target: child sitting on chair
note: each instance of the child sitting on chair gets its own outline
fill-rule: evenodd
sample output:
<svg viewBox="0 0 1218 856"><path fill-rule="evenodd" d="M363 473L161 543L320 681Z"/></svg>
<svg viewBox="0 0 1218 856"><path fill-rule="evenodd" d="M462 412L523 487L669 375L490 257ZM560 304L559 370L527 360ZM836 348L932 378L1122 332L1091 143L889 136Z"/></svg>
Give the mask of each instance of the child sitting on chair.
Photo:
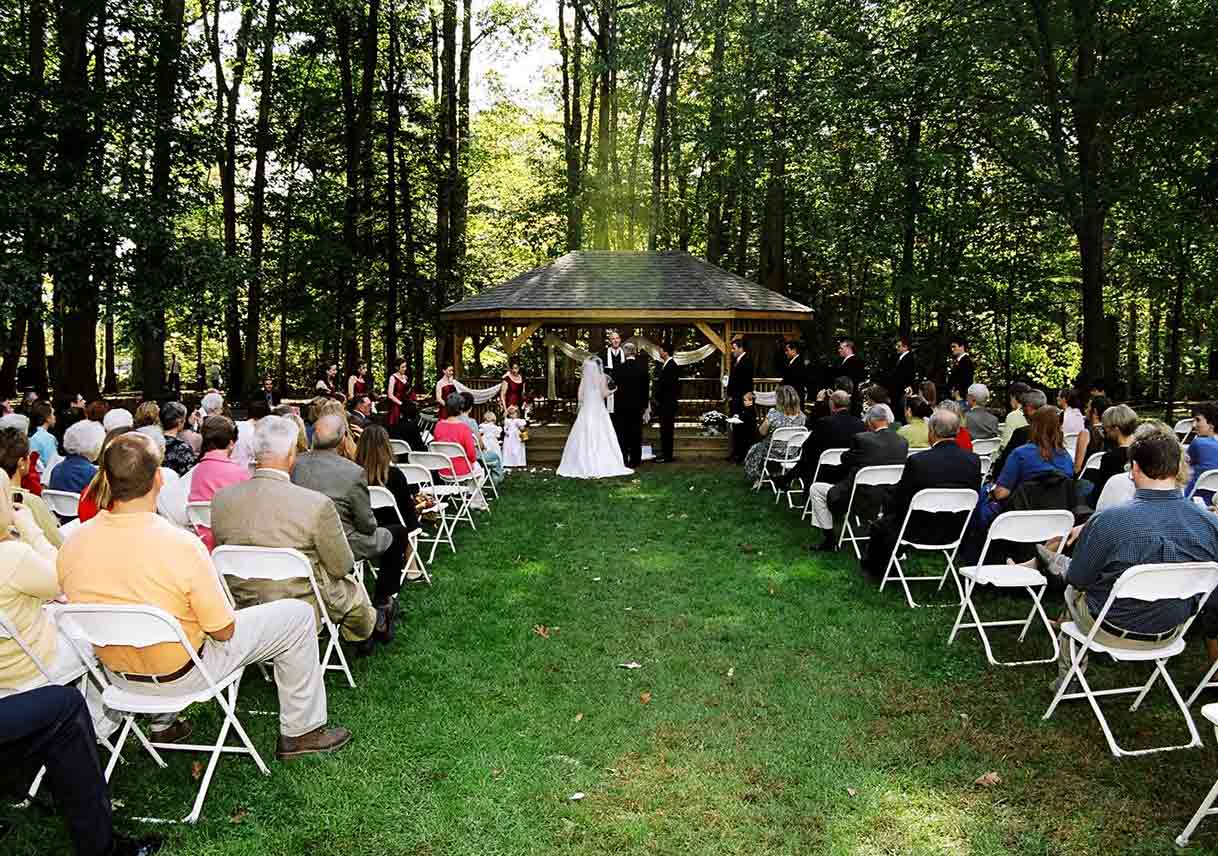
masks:
<svg viewBox="0 0 1218 856"><path fill-rule="evenodd" d="M503 429L504 433L503 450L503 463L505 467L526 467L526 453L522 433L527 427L527 422L520 417L519 409L515 404L507 408Z"/></svg>

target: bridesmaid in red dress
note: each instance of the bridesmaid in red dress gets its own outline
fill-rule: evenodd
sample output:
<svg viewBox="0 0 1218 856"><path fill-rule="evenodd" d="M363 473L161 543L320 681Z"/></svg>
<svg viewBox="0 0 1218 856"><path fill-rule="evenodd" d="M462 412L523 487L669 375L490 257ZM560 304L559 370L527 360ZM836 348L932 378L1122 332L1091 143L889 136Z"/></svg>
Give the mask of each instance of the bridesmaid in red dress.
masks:
<svg viewBox="0 0 1218 856"><path fill-rule="evenodd" d="M391 428L397 425L401 418L402 407L410 397L411 390L407 370L407 363L405 359L399 359L396 372L390 376L387 391L387 397L389 404L386 420L386 425Z"/></svg>
<svg viewBox="0 0 1218 856"><path fill-rule="evenodd" d="M349 401L354 401L369 392L367 378L367 364L360 362L354 374L350 375L347 381L347 397Z"/></svg>
<svg viewBox="0 0 1218 856"><path fill-rule="evenodd" d="M443 367L443 372L435 387L435 399L439 407L439 420L447 418L447 413L444 400L453 393L458 391L455 379L455 368L453 364L449 364Z"/></svg>
<svg viewBox="0 0 1218 856"><path fill-rule="evenodd" d="M523 412L525 397L525 382L520 370L520 364L518 360L511 360L509 370L504 376L499 398L502 410L506 413L508 407L515 406Z"/></svg>

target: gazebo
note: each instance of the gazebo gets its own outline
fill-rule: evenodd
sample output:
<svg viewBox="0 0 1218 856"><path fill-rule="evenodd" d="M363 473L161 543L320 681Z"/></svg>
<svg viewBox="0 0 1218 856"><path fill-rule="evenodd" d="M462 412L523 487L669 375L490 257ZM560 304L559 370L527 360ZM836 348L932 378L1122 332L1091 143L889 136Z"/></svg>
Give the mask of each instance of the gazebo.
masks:
<svg viewBox="0 0 1218 856"><path fill-rule="evenodd" d="M799 337L801 324L812 320L812 311L801 303L683 252L573 251L542 267L527 272L444 309L440 316L451 325L455 338L456 376L464 375L459 354L467 337L496 338L511 356L540 331L545 334L547 351L547 386L549 398L556 398L556 346L564 333L569 338L578 330L615 326L626 332L639 328L695 328L720 355L722 373L727 374L731 340L738 335Z"/></svg>

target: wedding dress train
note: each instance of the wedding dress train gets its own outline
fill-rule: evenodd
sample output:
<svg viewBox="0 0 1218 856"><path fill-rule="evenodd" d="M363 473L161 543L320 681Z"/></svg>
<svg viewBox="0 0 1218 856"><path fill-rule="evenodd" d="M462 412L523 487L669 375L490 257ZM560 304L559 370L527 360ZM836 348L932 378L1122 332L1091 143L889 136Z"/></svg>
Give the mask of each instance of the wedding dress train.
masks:
<svg viewBox="0 0 1218 856"><path fill-rule="evenodd" d="M605 403L608 387L600 362L594 358L585 361L579 391L579 408L576 420L567 439L557 474L565 478L597 479L631 475L634 471L625 466L621 449Z"/></svg>

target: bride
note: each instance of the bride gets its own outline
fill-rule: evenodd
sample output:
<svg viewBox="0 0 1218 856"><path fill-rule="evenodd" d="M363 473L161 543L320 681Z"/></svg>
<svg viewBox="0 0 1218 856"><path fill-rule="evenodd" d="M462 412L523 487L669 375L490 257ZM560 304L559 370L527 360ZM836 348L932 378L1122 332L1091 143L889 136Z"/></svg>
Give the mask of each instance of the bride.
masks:
<svg viewBox="0 0 1218 856"><path fill-rule="evenodd" d="M610 390L599 359L594 357L584 361L579 389L579 408L577 418L567 439L557 475L569 478L594 479L630 475L634 471L625 467L622 452L605 403Z"/></svg>

